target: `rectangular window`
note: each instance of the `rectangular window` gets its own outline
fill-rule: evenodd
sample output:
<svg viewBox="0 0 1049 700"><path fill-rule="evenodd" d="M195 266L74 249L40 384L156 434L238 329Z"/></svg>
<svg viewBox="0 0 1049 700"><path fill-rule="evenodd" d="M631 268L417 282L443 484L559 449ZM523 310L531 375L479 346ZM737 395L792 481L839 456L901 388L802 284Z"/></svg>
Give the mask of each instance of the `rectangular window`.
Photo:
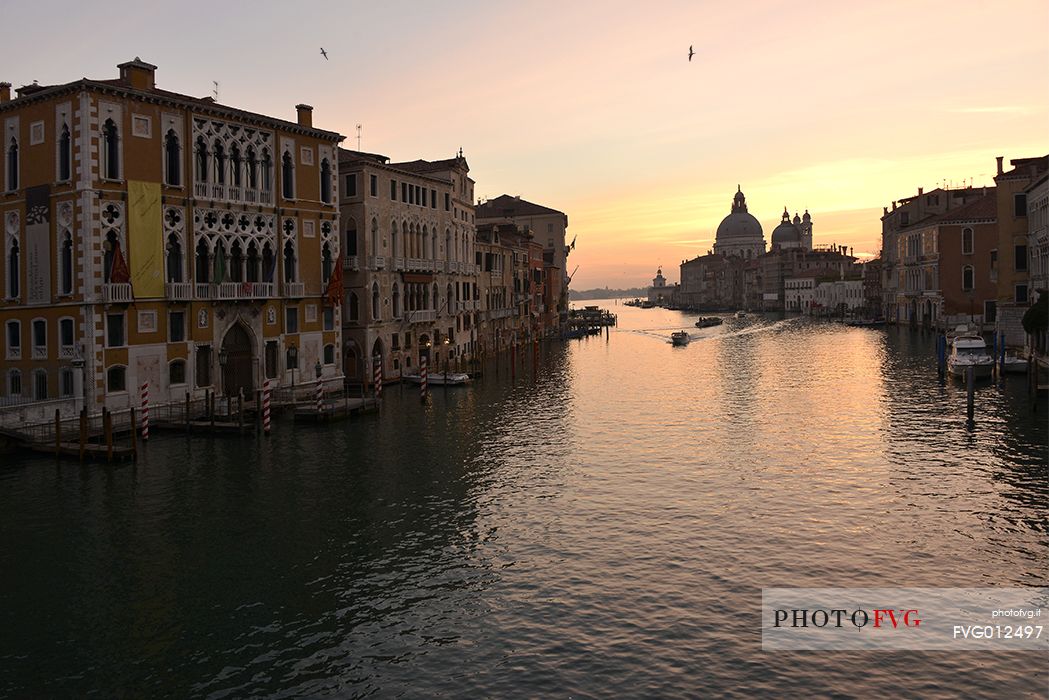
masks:
<svg viewBox="0 0 1049 700"><path fill-rule="evenodd" d="M9 385L9 395L14 396L20 396L22 392L21 383L21 373L17 370L11 370L8 375L9 379L8 383Z"/></svg>
<svg viewBox="0 0 1049 700"><path fill-rule="evenodd" d="M107 314L106 320L107 332L107 347L121 347L125 345L125 335L124 314Z"/></svg>
<svg viewBox="0 0 1049 700"><path fill-rule="evenodd" d="M357 174L349 174L345 176L345 195L348 197L357 197Z"/></svg>
<svg viewBox="0 0 1049 700"><path fill-rule="evenodd" d="M397 201L397 181L394 179L390 179L390 197L391 201Z"/></svg>
<svg viewBox="0 0 1049 700"><path fill-rule="evenodd" d="M1028 286L1025 284L1019 284L1015 286L1015 302L1023 304L1028 302Z"/></svg>
<svg viewBox="0 0 1049 700"><path fill-rule="evenodd" d="M11 359L16 359L20 357L21 353L20 323L17 321L9 321L6 325L7 329L7 357Z"/></svg>
<svg viewBox="0 0 1049 700"><path fill-rule="evenodd" d="M169 314L169 342L185 342L185 311L171 311Z"/></svg>
<svg viewBox="0 0 1049 700"><path fill-rule="evenodd" d="M60 393L62 397L69 397L74 395L74 379L73 370L65 368L60 371Z"/></svg>
<svg viewBox="0 0 1049 700"><path fill-rule="evenodd" d="M298 307L288 307L286 310L286 316L285 333L298 333Z"/></svg>
<svg viewBox="0 0 1049 700"><path fill-rule="evenodd" d="M271 379L277 377L277 341L267 341L265 347L265 376Z"/></svg>
<svg viewBox="0 0 1049 700"><path fill-rule="evenodd" d="M378 196L378 180L377 175L373 174L370 177L370 194L373 198Z"/></svg>
<svg viewBox="0 0 1049 700"><path fill-rule="evenodd" d="M60 345L62 349L67 351L63 355L71 355L74 344L74 320L69 318L60 319L59 326L59 335Z"/></svg>
<svg viewBox="0 0 1049 700"><path fill-rule="evenodd" d="M1023 271L1028 269L1028 247L1025 245L1015 245L1015 271Z"/></svg>
<svg viewBox="0 0 1049 700"><path fill-rule="evenodd" d="M430 189L430 202L431 208L436 209L437 205L437 193L435 189Z"/></svg>
<svg viewBox="0 0 1049 700"><path fill-rule="evenodd" d="M211 386L212 382L211 377L212 355L212 350L211 346L201 346L196 349L196 386L203 387Z"/></svg>
<svg viewBox="0 0 1049 700"><path fill-rule="evenodd" d="M984 324L994 323L996 320L996 300L984 300Z"/></svg>
<svg viewBox="0 0 1049 700"><path fill-rule="evenodd" d="M169 386L185 384L186 362L183 360L179 359L169 363Z"/></svg>
<svg viewBox="0 0 1049 700"><path fill-rule="evenodd" d="M1016 193L1014 196L1014 215L1017 217L1027 217L1027 198L1026 193Z"/></svg>
<svg viewBox="0 0 1049 700"><path fill-rule="evenodd" d="M45 320L37 319L32 322L33 350L34 357L46 357L47 351L47 325Z"/></svg>
<svg viewBox="0 0 1049 700"><path fill-rule="evenodd" d="M450 193L445 193L444 196L444 210L446 211L450 211Z"/></svg>
<svg viewBox="0 0 1049 700"><path fill-rule="evenodd" d="M334 329L334 307L326 306L323 311L323 329L329 331Z"/></svg>
<svg viewBox="0 0 1049 700"><path fill-rule="evenodd" d="M399 350L400 348L399 337L399 333L393 333L391 339L391 346L393 350Z"/></svg>
<svg viewBox="0 0 1049 700"><path fill-rule="evenodd" d="M412 346L412 340L410 332L405 332L404 337L404 348L409 350Z"/></svg>
<svg viewBox="0 0 1049 700"><path fill-rule="evenodd" d="M421 186L415 185L415 203L425 206L425 201L424 197L425 193Z"/></svg>
<svg viewBox="0 0 1049 700"><path fill-rule="evenodd" d="M409 188L407 183L401 182L401 201L407 203L409 198Z"/></svg>

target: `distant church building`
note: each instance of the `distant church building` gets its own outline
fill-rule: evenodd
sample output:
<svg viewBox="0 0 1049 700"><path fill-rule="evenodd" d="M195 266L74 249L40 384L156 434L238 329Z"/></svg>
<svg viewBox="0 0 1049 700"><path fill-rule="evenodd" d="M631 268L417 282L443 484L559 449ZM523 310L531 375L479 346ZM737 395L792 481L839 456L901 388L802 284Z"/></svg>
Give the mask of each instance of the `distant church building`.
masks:
<svg viewBox="0 0 1049 700"><path fill-rule="evenodd" d="M663 276L661 267L657 269L657 275L653 278L652 285L648 289L648 300L656 305L662 305L670 302L676 290L676 285L670 286L666 285L666 278Z"/></svg>
<svg viewBox="0 0 1049 700"><path fill-rule="evenodd" d="M783 250L798 249L806 251L812 251L812 228L811 217L807 210L801 218L796 213L792 221L785 206L781 222L773 231L771 242L771 250Z"/></svg>
<svg viewBox="0 0 1049 700"><path fill-rule="evenodd" d="M760 223L754 216L748 213L745 197L738 185L729 215L723 219L717 230L713 251L714 255L737 256L744 259L754 259L766 252L766 245Z"/></svg>

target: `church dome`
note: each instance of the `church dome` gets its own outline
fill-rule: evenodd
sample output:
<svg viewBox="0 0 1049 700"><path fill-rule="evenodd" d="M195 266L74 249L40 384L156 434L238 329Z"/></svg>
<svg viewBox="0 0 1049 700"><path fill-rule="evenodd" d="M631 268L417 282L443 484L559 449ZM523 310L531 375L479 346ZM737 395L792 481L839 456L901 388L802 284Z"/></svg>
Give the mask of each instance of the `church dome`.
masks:
<svg viewBox="0 0 1049 700"><path fill-rule="evenodd" d="M748 213L744 194L739 189L734 197L731 213L721 221L716 233L716 241L724 242L728 239L746 238L751 239L761 239L763 234L760 224L756 218Z"/></svg>
<svg viewBox="0 0 1049 700"><path fill-rule="evenodd" d="M800 243L801 239L801 235L797 226L792 222L788 213L785 208L781 222L773 231L771 241L773 246L781 245L791 243Z"/></svg>

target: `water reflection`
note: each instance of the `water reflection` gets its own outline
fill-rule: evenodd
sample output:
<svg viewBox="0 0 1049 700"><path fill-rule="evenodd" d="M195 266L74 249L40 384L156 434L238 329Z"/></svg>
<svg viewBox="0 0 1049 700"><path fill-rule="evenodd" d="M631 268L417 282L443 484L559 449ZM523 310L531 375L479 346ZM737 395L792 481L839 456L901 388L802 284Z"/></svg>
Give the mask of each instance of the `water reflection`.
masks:
<svg viewBox="0 0 1049 700"><path fill-rule="evenodd" d="M941 586L1046 584L1046 414L1032 414L1021 381L980 387L975 431L966 430L962 387L937 381L929 336L758 316L700 330L687 348L671 348L668 335L694 321L673 311L618 308L621 326L606 336L541 347L538 364L524 348L513 373L505 357L471 388L436 388L425 406L413 386L387 388L382 414L331 426L301 427L282 419L273 438L186 439L176 434L153 440L135 468L82 467L23 457L0 471L0 566L7 572L0 591L0 658L0 696L83 695L92 687L130 696L435 696L651 696L833 694L1012 695L1041 693L1047 681L1045 667L1018 657L883 656L762 655L755 618L762 586Z"/></svg>

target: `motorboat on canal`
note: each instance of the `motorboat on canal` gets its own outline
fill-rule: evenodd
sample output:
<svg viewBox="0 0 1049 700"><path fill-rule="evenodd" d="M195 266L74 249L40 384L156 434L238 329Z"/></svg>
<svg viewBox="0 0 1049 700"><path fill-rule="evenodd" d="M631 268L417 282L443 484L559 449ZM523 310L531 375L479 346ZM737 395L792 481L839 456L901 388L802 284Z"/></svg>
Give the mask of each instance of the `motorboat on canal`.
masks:
<svg viewBox="0 0 1049 700"><path fill-rule="evenodd" d="M947 370L954 377L965 378L967 372L972 366L976 379L991 378L994 363L993 359L988 351L986 343L983 338L977 335L958 335L951 340L950 353L947 360Z"/></svg>
<svg viewBox="0 0 1049 700"><path fill-rule="evenodd" d="M671 334L671 343L675 346L687 346L690 341L690 337L687 331L683 330Z"/></svg>
<svg viewBox="0 0 1049 700"><path fill-rule="evenodd" d="M462 385L467 384L472 381L468 374L464 373L445 372L439 372L435 373L429 373L427 377L427 383L432 386L437 385ZM422 384L421 376L417 374L411 375L401 375L403 380L416 384Z"/></svg>
<svg viewBox="0 0 1049 700"><path fill-rule="evenodd" d="M740 310L735 313L735 318L740 319L742 319L746 317L746 313L742 310Z"/></svg>
<svg viewBox="0 0 1049 700"><path fill-rule="evenodd" d="M1013 355L1006 355L1004 359L1004 373L1026 373L1028 368L1028 361L1024 358Z"/></svg>
<svg viewBox="0 0 1049 700"><path fill-rule="evenodd" d="M723 324L723 319L719 317L700 317L694 325L698 328L704 328L716 326Z"/></svg>

